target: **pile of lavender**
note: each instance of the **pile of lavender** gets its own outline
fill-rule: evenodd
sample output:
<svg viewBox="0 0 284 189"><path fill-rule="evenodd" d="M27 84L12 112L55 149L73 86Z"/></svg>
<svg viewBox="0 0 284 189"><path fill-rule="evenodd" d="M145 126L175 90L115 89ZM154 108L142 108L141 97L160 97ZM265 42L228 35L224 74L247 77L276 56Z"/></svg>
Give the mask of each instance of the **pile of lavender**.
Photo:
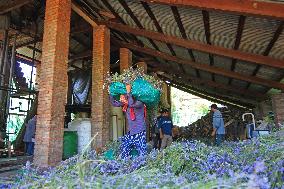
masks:
<svg viewBox="0 0 284 189"><path fill-rule="evenodd" d="M78 155L62 162L57 167L42 171L28 163L21 171L13 183L4 183L0 184L0 188L195 188L258 188L260 189L273 188L283 189L284 181L284 130L251 140L238 142L225 142L222 147L208 146L198 141L185 141L177 142L163 151L152 150L146 157L139 157L124 161L119 159L119 149L117 143L112 144L116 156L115 160L106 160L103 155L97 154L93 151Z"/></svg>

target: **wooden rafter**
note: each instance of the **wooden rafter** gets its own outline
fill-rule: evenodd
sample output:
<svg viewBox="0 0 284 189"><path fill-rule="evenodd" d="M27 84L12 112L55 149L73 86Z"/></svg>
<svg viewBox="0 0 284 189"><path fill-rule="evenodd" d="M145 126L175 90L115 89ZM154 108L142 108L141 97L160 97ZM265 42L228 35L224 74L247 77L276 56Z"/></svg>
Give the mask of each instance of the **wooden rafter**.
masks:
<svg viewBox="0 0 284 189"><path fill-rule="evenodd" d="M170 55L166 53L162 53L162 52L151 49L150 48L140 47L134 44L120 42L120 45L127 48L146 54L163 59L181 64L185 64L197 69L220 75L227 77L241 80L254 83L261 85L270 87L282 90L284 90L284 84L277 82L264 79L252 76L248 76L240 73L234 72L220 68L215 67L204 64L199 63L188 60L183 59Z"/></svg>
<svg viewBox="0 0 284 189"><path fill-rule="evenodd" d="M226 97L211 93L209 93L204 90L196 89L198 88L194 87L188 85L181 81L177 81L177 79L173 79L160 75L158 76L165 81L169 81L171 83L168 83L172 86L184 91L200 97L206 99L210 100L214 102L217 102L224 105L233 105L238 106L247 107L251 108L255 106L254 104L242 102Z"/></svg>
<svg viewBox="0 0 284 189"><path fill-rule="evenodd" d="M271 40L262 55L264 56L268 56L275 43L278 39L282 32L284 27L284 21L281 21ZM255 76L261 67L261 65L257 65L252 74L252 76ZM247 88L249 88L250 84L249 82L246 87Z"/></svg>
<svg viewBox="0 0 284 189"><path fill-rule="evenodd" d="M19 8L27 4L32 2L34 0L16 0L12 1L8 2L10 3L4 4L1 6L0 7L0 15L3 14L7 13L11 11Z"/></svg>
<svg viewBox="0 0 284 189"><path fill-rule="evenodd" d="M97 24L88 14L88 13L76 4L73 2L72 5L72 10L78 14L79 15L92 26L95 27L97 26Z"/></svg>
<svg viewBox="0 0 284 189"><path fill-rule="evenodd" d="M148 15L152 20L153 21L155 26L159 33L163 34L163 31L157 19L149 6L146 2L141 2ZM166 43L167 46L173 56L176 56L176 54L172 46L168 43ZM182 65L179 65L179 67L185 74L185 70Z"/></svg>
<svg viewBox="0 0 284 189"><path fill-rule="evenodd" d="M173 13L174 17L180 31L181 35L183 38L183 39L187 40L187 36L183 25L181 20L179 12L178 13L178 8L175 6L171 6L171 9ZM188 53L190 56L193 62L195 62L195 58L193 53L191 49L187 49ZM195 69L196 75L198 77L200 77L200 74L198 69Z"/></svg>
<svg viewBox="0 0 284 189"><path fill-rule="evenodd" d="M205 32L206 41L208 45L211 45L210 34L210 27L209 12L205 10L202 10L203 20ZM212 54L209 54L209 59L211 67L212 66L214 65L214 58ZM212 81L215 81L215 77L213 73L212 76Z"/></svg>
<svg viewBox="0 0 284 189"><path fill-rule="evenodd" d="M280 2L265 1L255 0L201 0L203 1L197 0L186 0L188 1L182 0L141 0L146 2L153 3L163 4L171 6L179 6L192 7L197 8L202 10L206 9L207 10L214 10L228 12L240 15L250 15L259 16L270 17L275 19L284 20L284 4Z"/></svg>
<svg viewBox="0 0 284 189"><path fill-rule="evenodd" d="M73 35L75 35L81 33L91 32L92 30L92 28L88 25L84 24L80 24L78 25L74 26L76 27L71 28L70 34Z"/></svg>
<svg viewBox="0 0 284 189"><path fill-rule="evenodd" d="M120 16L109 3L107 0L101 0L101 1L111 12L121 23L125 25L126 24L122 18ZM130 35L129 37L133 40L137 42L140 46L144 46L144 44L134 35Z"/></svg>
<svg viewBox="0 0 284 189"><path fill-rule="evenodd" d="M124 0L119 0L119 1L123 7L130 16L135 23L140 29L144 29L144 28L141 23L134 14L133 11L132 11ZM159 50L158 46L156 45L152 39L148 39L152 46L157 50Z"/></svg>
<svg viewBox="0 0 284 189"><path fill-rule="evenodd" d="M265 99L268 97L264 95L263 94L252 91L247 90L227 85L221 83L217 83L216 81L207 80L198 78L185 74L182 73L173 68L168 67L160 64L156 69L152 69L156 71L161 71L165 72L169 74L175 74L175 75L191 82L197 85L204 85L219 89L229 91L238 94L242 95L242 94L255 99Z"/></svg>
<svg viewBox="0 0 284 189"><path fill-rule="evenodd" d="M233 96L219 92L211 90L210 89L209 91L207 87L203 87L199 85L197 85L190 83L187 81L183 79L178 78L169 76L164 74L158 74L170 80L173 82L183 84L183 85L188 87L193 88L197 91L198 91L209 96L212 96L221 99L233 102L244 105L250 105L257 104L257 101L253 100L250 100L234 96Z"/></svg>
<svg viewBox="0 0 284 189"><path fill-rule="evenodd" d="M236 35L234 47L233 49L236 50L238 50L241 42L241 39L245 22L246 17L242 15L239 17L238 26L237 33ZM236 62L237 64L237 59L233 58L232 61L231 67L231 71L234 71L235 70ZM230 85L232 81L232 80L230 77L229 82Z"/></svg>
<svg viewBox="0 0 284 189"><path fill-rule="evenodd" d="M192 94L201 98L206 99L213 102L221 104L228 106L231 106L243 109L250 109L253 107L249 107L242 105L241 105L234 103L226 101L223 100L215 97L205 95L201 93L199 93L192 89L189 89L189 87L180 86L180 84L178 83L170 83L169 85L172 87L176 88L185 92Z"/></svg>
<svg viewBox="0 0 284 189"><path fill-rule="evenodd" d="M90 57L92 56L92 53L89 49L88 51L84 51L84 52L74 55L69 58L69 61L72 62L76 60L77 60Z"/></svg>
<svg viewBox="0 0 284 189"><path fill-rule="evenodd" d="M83 4L90 10L93 10L91 11L87 11L93 13L94 10L95 14L99 15L97 16L99 17L103 19L104 19L104 18L99 9L93 6L92 4L88 3L88 1L85 1L83 0L79 2ZM94 17L94 14L93 15Z"/></svg>
<svg viewBox="0 0 284 189"><path fill-rule="evenodd" d="M245 61L252 62L252 63L264 65L279 68L284 68L284 61L282 60L278 60L271 57L244 52L237 50L229 49L222 47L205 44L191 40L187 40L176 37L155 32L142 29L133 28L128 26L112 22L97 22L103 24L104 24L111 28L119 31L150 38L156 40L163 42L168 43L187 48L218 55Z"/></svg>

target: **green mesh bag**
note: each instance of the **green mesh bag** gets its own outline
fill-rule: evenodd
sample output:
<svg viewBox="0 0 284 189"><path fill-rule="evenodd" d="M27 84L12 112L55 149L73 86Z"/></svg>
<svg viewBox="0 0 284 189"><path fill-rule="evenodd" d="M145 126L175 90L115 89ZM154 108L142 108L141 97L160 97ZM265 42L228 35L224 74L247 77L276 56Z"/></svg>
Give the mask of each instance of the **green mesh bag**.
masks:
<svg viewBox="0 0 284 189"><path fill-rule="evenodd" d="M124 83L118 82L114 82L112 84L111 82L109 89L110 91L110 95L114 97L117 100L119 100L121 94L125 94L127 93L126 89L126 85Z"/></svg>
<svg viewBox="0 0 284 189"><path fill-rule="evenodd" d="M131 92L135 99L136 99L144 103L149 107L152 107L158 104L160 100L160 91L154 88L151 83L143 79L139 78L140 79L136 79L132 84L132 87Z"/></svg>

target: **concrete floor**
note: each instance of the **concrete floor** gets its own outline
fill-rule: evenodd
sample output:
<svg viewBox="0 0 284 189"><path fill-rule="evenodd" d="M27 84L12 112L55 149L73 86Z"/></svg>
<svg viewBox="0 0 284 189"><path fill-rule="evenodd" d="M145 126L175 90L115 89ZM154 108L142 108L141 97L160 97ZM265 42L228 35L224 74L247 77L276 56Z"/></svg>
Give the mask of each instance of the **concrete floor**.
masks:
<svg viewBox="0 0 284 189"><path fill-rule="evenodd" d="M32 161L32 156L18 156L20 157L4 158L0 158L0 183L7 181L11 181L14 180L15 177L19 170L25 165L27 161Z"/></svg>

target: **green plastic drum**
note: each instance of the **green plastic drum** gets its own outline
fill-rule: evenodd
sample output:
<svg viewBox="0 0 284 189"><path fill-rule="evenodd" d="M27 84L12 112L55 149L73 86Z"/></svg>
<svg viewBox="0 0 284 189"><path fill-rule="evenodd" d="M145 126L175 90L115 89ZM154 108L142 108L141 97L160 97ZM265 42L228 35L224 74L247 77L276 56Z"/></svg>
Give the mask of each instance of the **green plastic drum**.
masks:
<svg viewBox="0 0 284 189"><path fill-rule="evenodd" d="M71 157L77 154L77 148L78 140L78 136L76 131L64 131L63 148L63 159L66 159Z"/></svg>

